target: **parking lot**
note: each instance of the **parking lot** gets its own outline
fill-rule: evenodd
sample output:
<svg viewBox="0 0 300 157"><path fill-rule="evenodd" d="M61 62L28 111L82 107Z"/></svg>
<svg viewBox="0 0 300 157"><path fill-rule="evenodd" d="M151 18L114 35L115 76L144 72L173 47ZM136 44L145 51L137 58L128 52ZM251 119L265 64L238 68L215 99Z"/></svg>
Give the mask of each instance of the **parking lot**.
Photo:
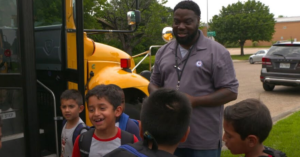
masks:
<svg viewBox="0 0 300 157"><path fill-rule="evenodd" d="M238 96L237 100L231 102L225 105L229 105L248 98L255 98L259 99L265 103L268 107L271 112L271 114L273 121L277 121L277 120L290 114L300 109L300 87L294 87L276 86L273 92L267 92L263 90L262 84L260 81L260 77L261 63L251 64L247 61L234 61L234 65L236 72L237 78L240 84Z"/></svg>

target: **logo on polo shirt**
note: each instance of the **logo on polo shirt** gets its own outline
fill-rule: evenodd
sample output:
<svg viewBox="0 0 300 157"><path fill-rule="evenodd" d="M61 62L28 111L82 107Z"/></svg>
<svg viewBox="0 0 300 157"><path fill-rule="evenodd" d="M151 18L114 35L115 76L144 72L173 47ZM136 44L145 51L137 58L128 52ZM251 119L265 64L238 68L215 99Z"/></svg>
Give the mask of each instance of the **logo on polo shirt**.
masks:
<svg viewBox="0 0 300 157"><path fill-rule="evenodd" d="M202 67L203 64L202 61L201 62L200 60L196 62L196 66L198 67Z"/></svg>

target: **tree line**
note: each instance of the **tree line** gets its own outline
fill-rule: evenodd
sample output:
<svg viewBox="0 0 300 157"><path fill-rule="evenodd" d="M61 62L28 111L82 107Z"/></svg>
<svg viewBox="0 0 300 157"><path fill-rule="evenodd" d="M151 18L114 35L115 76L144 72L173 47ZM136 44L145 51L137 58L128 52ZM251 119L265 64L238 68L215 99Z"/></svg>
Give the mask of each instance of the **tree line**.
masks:
<svg viewBox="0 0 300 157"><path fill-rule="evenodd" d="M110 33L89 35L94 41L106 44L119 48L132 55L146 51L152 45L157 45L166 43L162 40L161 35L162 29L167 26L171 26L172 22L172 9L163 5L168 1L166 0L161 1L153 0L139 0L138 6L141 13L141 21L136 32L132 33ZM84 29L106 29L123 30L134 29L129 27L127 23L127 12L129 11L136 10L136 0L83 0L84 20ZM35 0L34 4L35 6L34 14L35 20L35 26L41 26L62 23L62 19L63 15L62 10L63 4L62 0Z"/></svg>
<svg viewBox="0 0 300 157"><path fill-rule="evenodd" d="M215 15L209 23L209 31L215 31L216 35L215 39L222 44L225 45L229 43L239 43L241 50L241 55L243 55L243 47L246 40L259 41L270 41L275 31L274 28L275 23L274 16L270 11L269 8L259 1L251 0L247 0L249 1L230 4L226 7L223 6L218 15ZM89 35L93 40L99 42L113 46L123 50L131 55L137 54L148 50L151 45L161 45L165 43L161 37L161 32L164 27L172 25L173 9L163 5L168 1L166 0L139 0L139 9L141 13L141 21L136 32L132 33L116 33ZM84 0L84 29L117 29L119 30L130 29L127 23L127 11L136 10L135 0ZM36 26L40 25L60 23L58 22L62 20L62 0L35 0L34 4L36 9L34 10L35 16L35 22Z"/></svg>

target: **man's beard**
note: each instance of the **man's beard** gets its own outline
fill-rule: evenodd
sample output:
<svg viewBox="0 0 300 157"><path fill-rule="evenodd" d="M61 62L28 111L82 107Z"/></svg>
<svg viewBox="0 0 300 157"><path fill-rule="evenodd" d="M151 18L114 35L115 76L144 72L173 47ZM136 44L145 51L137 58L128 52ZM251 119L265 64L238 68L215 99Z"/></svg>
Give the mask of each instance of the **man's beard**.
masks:
<svg viewBox="0 0 300 157"><path fill-rule="evenodd" d="M190 35L187 35L189 36L182 38L177 36L179 35L175 34L174 35L178 43L182 45L187 45L192 44L192 43L194 39L197 35L198 31L198 29L194 29L196 30Z"/></svg>

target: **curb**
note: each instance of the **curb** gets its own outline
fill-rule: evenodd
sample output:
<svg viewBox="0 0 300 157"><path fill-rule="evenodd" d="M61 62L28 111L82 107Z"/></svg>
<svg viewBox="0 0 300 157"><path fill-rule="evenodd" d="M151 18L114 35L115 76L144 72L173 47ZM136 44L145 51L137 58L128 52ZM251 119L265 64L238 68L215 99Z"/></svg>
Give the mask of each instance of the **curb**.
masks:
<svg viewBox="0 0 300 157"><path fill-rule="evenodd" d="M277 123L275 122L279 122L278 121L283 119L300 110L300 106L296 107L288 111L282 113L276 116L272 117L273 125Z"/></svg>

